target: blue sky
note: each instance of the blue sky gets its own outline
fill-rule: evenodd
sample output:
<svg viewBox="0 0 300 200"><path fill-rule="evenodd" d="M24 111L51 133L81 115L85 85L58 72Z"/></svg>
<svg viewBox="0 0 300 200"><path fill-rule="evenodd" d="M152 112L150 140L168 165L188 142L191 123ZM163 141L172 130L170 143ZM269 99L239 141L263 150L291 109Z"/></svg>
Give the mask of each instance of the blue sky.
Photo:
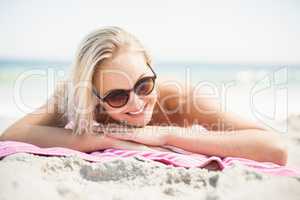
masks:
<svg viewBox="0 0 300 200"><path fill-rule="evenodd" d="M160 0L144 1L140 0L118 1L111 0L100 1L76 1L67 0L63 1L55 0L48 1L28 0L0 0L0 58L72 60L77 46L83 36L98 27L106 25L115 25L123 27L138 36L141 41L150 49L156 60L181 61L191 61L221 63L261 63L300 64L300 1L258 0L241 1L231 0L226 1L218 0L205 1L193 0L180 1L172 0L164 1Z"/></svg>

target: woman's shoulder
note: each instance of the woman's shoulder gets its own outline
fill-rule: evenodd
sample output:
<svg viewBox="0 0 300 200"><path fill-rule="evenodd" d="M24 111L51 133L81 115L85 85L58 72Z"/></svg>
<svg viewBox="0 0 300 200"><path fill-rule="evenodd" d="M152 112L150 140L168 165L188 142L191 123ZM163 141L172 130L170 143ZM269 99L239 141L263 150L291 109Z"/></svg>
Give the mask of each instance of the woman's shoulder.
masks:
<svg viewBox="0 0 300 200"><path fill-rule="evenodd" d="M158 82L158 100L164 107L165 108L169 110L173 110L177 108L182 105L185 99L186 95L185 89L182 84L175 81L165 80L166 81L162 81Z"/></svg>
<svg viewBox="0 0 300 200"><path fill-rule="evenodd" d="M159 82L157 86L158 86L158 90L157 109L159 114L155 116L160 120L164 122L167 117L172 124L182 125L182 117L181 115L183 107L184 101L184 92L181 87L169 81L167 82Z"/></svg>

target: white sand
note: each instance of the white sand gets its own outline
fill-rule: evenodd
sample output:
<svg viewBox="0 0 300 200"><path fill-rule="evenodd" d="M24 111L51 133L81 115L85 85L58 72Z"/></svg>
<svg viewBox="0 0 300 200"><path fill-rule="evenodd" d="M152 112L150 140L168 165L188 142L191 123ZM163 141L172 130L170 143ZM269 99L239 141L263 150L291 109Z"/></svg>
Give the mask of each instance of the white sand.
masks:
<svg viewBox="0 0 300 200"><path fill-rule="evenodd" d="M239 165L234 166L221 172L211 171L195 168L191 169L177 168L165 165L157 162L142 160L134 158L126 159L118 159L105 163L91 163L83 160L77 157L51 157L39 156L23 153L19 153L4 158L0 162L0 200L9 199L68 199L72 200L79 199L186 199L198 199L214 200L221 199L241 199L245 200L262 199L300 199L300 177L279 177L255 172L249 168ZM289 147L289 166L296 166L300 167L300 136L299 132L300 128L300 116L294 115L289 118L290 130L286 137Z"/></svg>

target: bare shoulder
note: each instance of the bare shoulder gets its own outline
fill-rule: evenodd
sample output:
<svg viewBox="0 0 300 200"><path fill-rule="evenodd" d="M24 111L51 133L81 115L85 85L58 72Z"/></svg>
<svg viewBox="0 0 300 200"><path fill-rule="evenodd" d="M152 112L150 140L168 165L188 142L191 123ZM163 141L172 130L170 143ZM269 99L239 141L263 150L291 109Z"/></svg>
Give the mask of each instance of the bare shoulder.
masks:
<svg viewBox="0 0 300 200"><path fill-rule="evenodd" d="M223 110L222 105L222 99L217 98L206 95L206 91L205 91L200 88L186 87L171 82L169 83L165 83L159 84L159 101L165 109L172 120L174 122L183 126L188 126L194 124L199 124L211 130L232 130L252 128L260 128L257 123L254 122L235 113Z"/></svg>
<svg viewBox="0 0 300 200"><path fill-rule="evenodd" d="M182 112L183 114L184 105L186 97L186 93L183 89L179 83L172 82L167 80L163 81L161 80L158 84L158 101L159 103L163 108L165 112L172 122L173 123L180 125L178 126L183 126L183 117Z"/></svg>
<svg viewBox="0 0 300 200"><path fill-rule="evenodd" d="M159 101L166 111L167 110L168 115L173 121L181 126L189 126L193 124L209 124L216 120L217 116L219 113L218 103L215 99L199 98L201 92L199 89L195 90L192 86L187 86L175 80L173 81L163 81L159 82L158 86L159 90Z"/></svg>

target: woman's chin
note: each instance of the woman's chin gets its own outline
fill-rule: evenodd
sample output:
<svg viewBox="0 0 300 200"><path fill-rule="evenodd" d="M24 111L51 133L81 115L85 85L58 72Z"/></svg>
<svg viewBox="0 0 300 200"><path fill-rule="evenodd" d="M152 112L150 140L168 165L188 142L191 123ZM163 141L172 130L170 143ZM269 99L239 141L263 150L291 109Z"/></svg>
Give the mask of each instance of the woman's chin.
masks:
<svg viewBox="0 0 300 200"><path fill-rule="evenodd" d="M152 117L152 112L148 110L147 109L144 113L137 115L139 116L130 115L126 114L127 116L126 115L126 119L125 121L129 124L135 126L146 126L150 121Z"/></svg>
<svg viewBox="0 0 300 200"><path fill-rule="evenodd" d="M127 118L126 122L130 125L142 127L147 125L150 122L151 118L152 117L143 116L145 117L141 116L143 117L134 118L128 117Z"/></svg>
<svg viewBox="0 0 300 200"><path fill-rule="evenodd" d="M151 121L153 112L153 107L155 107L151 104L147 104L142 112L140 113L133 114L128 112L116 115L111 115L112 118L125 124L132 126L142 127L145 126Z"/></svg>

